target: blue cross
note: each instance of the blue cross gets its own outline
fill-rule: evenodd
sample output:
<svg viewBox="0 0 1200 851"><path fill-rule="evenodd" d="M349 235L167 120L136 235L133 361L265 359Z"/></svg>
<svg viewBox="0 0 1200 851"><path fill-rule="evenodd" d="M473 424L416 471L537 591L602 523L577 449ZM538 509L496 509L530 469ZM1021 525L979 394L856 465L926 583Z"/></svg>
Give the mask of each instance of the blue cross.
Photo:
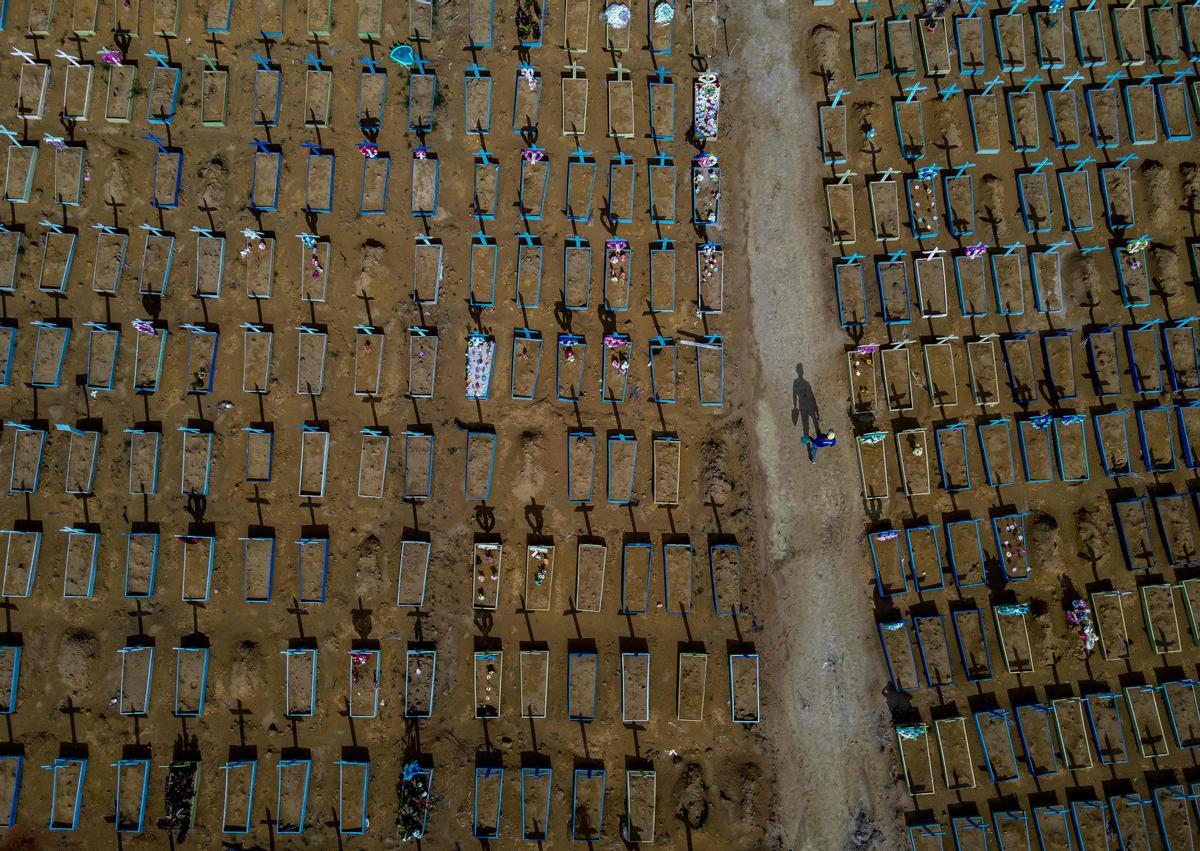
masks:
<svg viewBox="0 0 1200 851"><path fill-rule="evenodd" d="M1022 90L1021 88L1021 94L1026 94L1034 84L1042 81L1042 77L1036 74L1025 79Z"/></svg>
<svg viewBox="0 0 1200 851"><path fill-rule="evenodd" d="M568 158L569 160L582 163L587 159L593 156L593 152L585 150L577 146L576 150L571 153Z"/></svg>
<svg viewBox="0 0 1200 851"><path fill-rule="evenodd" d="M256 153L263 153L265 154L270 153L269 143L258 139L254 139L248 144L256 148Z"/></svg>
<svg viewBox="0 0 1200 851"><path fill-rule="evenodd" d="M112 226L100 223L94 223L91 227L105 235L116 235L116 229Z"/></svg>
<svg viewBox="0 0 1200 851"><path fill-rule="evenodd" d="M1004 255L1008 256L1023 248L1023 243L1017 242L1004 246Z"/></svg>
<svg viewBox="0 0 1200 851"><path fill-rule="evenodd" d="M968 4L970 10L968 16L969 17L975 17L981 8L984 8L988 5L987 0L971 0Z"/></svg>
<svg viewBox="0 0 1200 851"><path fill-rule="evenodd" d="M490 165L493 161L490 154L485 150L482 150L475 152L474 156L478 160L480 164L486 165Z"/></svg>
<svg viewBox="0 0 1200 851"><path fill-rule="evenodd" d="M972 168L976 165L972 162L966 161L959 165L955 171L954 178L961 178L967 170Z"/></svg>
<svg viewBox="0 0 1200 851"><path fill-rule="evenodd" d="M1097 251L1102 250L1103 246L1097 245L1080 249L1080 253L1084 255Z"/></svg>
<svg viewBox="0 0 1200 851"><path fill-rule="evenodd" d="M998 76L987 82L982 92L983 95L990 95L993 88L998 85L1002 84L1003 80Z"/></svg>
<svg viewBox="0 0 1200 851"><path fill-rule="evenodd" d="M1138 85L1148 85L1164 75L1158 72L1151 72L1142 77Z"/></svg>
<svg viewBox="0 0 1200 851"><path fill-rule="evenodd" d="M888 262L893 263L899 263L907 255L907 251L901 248L889 255L889 259Z"/></svg>
<svg viewBox="0 0 1200 851"><path fill-rule="evenodd" d="M1190 74L1190 69L1186 69L1181 71L1176 72L1168 85L1177 85L1182 82L1184 78Z"/></svg>
<svg viewBox="0 0 1200 851"><path fill-rule="evenodd" d="M915 82L912 85L904 89L907 94L905 103L911 103L917 94L921 93L927 90L927 87L919 83Z"/></svg>
<svg viewBox="0 0 1200 851"><path fill-rule="evenodd" d="M168 153L167 149L164 144L164 138L152 134L148 134L142 138L146 141L152 142L156 147L159 153L164 154Z"/></svg>
<svg viewBox="0 0 1200 851"><path fill-rule="evenodd" d="M1047 158L1043 158L1044 159L1034 164L1033 174L1038 174L1053 163Z"/></svg>
<svg viewBox="0 0 1200 851"><path fill-rule="evenodd" d="M144 223L138 227L141 229L147 231L149 236L158 237L164 236L163 231L159 228L148 223Z"/></svg>
<svg viewBox="0 0 1200 851"><path fill-rule="evenodd" d="M37 223L57 234L63 234L63 227L56 223L46 219L43 219Z"/></svg>
<svg viewBox="0 0 1200 851"><path fill-rule="evenodd" d="M1008 9L1006 14L1011 15L1017 12L1026 0L1012 0L1011 4Z"/></svg>
<svg viewBox="0 0 1200 851"><path fill-rule="evenodd" d="M324 70L322 60L314 55L310 52L304 58L304 63L310 65L312 71L320 71Z"/></svg>
<svg viewBox="0 0 1200 851"><path fill-rule="evenodd" d="M359 64L361 64L365 67L366 73L378 73L379 63L371 57L365 54L361 59L357 60Z"/></svg>
<svg viewBox="0 0 1200 851"><path fill-rule="evenodd" d="M17 146L20 144L18 140L18 133L10 129L3 125L0 125L0 135L8 138L11 145Z"/></svg>
<svg viewBox="0 0 1200 851"><path fill-rule="evenodd" d="M153 50L146 53L145 57L154 60L159 67L165 68L169 67L168 57L160 52Z"/></svg>
<svg viewBox="0 0 1200 851"><path fill-rule="evenodd" d="M960 87L955 83L951 82L941 93L941 100L945 101L961 91Z"/></svg>
<svg viewBox="0 0 1200 851"><path fill-rule="evenodd" d="M1093 156L1088 155L1077 161L1072 169L1073 172L1078 172L1085 168L1088 165L1096 161Z"/></svg>
<svg viewBox="0 0 1200 851"><path fill-rule="evenodd" d="M1064 78L1062 88L1059 90L1064 92L1068 90L1074 83L1084 79L1083 75L1079 72L1075 72Z"/></svg>
<svg viewBox="0 0 1200 851"><path fill-rule="evenodd" d="M850 94L850 92L844 88L840 88L832 93L832 99L831 106L836 109L839 106L841 98Z"/></svg>
<svg viewBox="0 0 1200 851"><path fill-rule="evenodd" d="M842 258L841 259L842 264L851 265L860 262L864 259L864 255L860 253L855 253Z"/></svg>
<svg viewBox="0 0 1200 851"><path fill-rule="evenodd" d="M260 70L267 71L271 70L271 64L270 60L260 54L260 53L256 52L250 57L258 66Z"/></svg>
<svg viewBox="0 0 1200 851"><path fill-rule="evenodd" d="M1116 162L1116 168L1125 168L1132 162L1136 161L1138 157L1136 153L1130 152Z"/></svg>
<svg viewBox="0 0 1200 851"><path fill-rule="evenodd" d="M1119 69L1107 75L1106 75L1104 84L1100 90L1106 90L1115 82L1125 77L1126 75L1124 69Z"/></svg>
<svg viewBox="0 0 1200 851"><path fill-rule="evenodd" d="M1094 8L1097 0L1090 0L1083 11L1090 13Z"/></svg>
<svg viewBox="0 0 1200 851"><path fill-rule="evenodd" d="M660 84L664 84L667 82L669 74L668 70L664 67L659 67L653 77L654 82ZM1196 1L1200 3L1200 0Z"/></svg>
<svg viewBox="0 0 1200 851"><path fill-rule="evenodd" d="M664 152L660 151L656 156L651 158L650 163L656 166L669 166L673 164L672 158Z"/></svg>
<svg viewBox="0 0 1200 851"><path fill-rule="evenodd" d="M321 147L312 141L305 141L301 143L301 147L307 149L310 155L321 155Z"/></svg>
<svg viewBox="0 0 1200 851"><path fill-rule="evenodd" d="M911 4L906 2L897 7L896 12L897 18L904 18L908 13L911 9Z"/></svg>
<svg viewBox="0 0 1200 851"><path fill-rule="evenodd" d="M483 66L473 63L465 68L465 73L472 78L481 78L487 71L486 66Z"/></svg>
<svg viewBox="0 0 1200 851"><path fill-rule="evenodd" d="M1066 247L1071 243L1067 240L1059 240L1049 245L1046 250L1049 252L1056 252Z"/></svg>
<svg viewBox="0 0 1200 851"><path fill-rule="evenodd" d="M200 237L210 239L214 237L211 229L196 226L190 227L190 232L197 234Z"/></svg>
<svg viewBox="0 0 1200 851"><path fill-rule="evenodd" d="M864 20L870 16L870 12L874 9L875 5L874 0L867 0L867 2L863 4L863 14ZM1200 3L1200 0L1197 0L1197 3Z"/></svg>

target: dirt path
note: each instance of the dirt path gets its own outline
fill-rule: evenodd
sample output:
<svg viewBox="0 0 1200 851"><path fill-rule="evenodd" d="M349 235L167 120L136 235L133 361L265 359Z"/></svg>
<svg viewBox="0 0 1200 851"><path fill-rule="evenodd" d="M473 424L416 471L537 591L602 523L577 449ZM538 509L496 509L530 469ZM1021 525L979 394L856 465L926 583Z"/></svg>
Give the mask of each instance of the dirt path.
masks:
<svg viewBox="0 0 1200 851"><path fill-rule="evenodd" d="M816 149L819 81L807 74L804 54L810 29L801 7L785 0L740 4L740 34L726 72L735 113L747 122L741 131L756 142L741 149L743 180L734 196L742 201L745 248L736 255L747 258L754 335L759 354L760 378L754 419L766 512L760 523L769 579L764 595L768 636L762 646L776 775L772 837L777 846L791 849L898 848L901 831L884 686L885 674L876 642L868 593L855 585L866 555L858 536L862 512L841 377L842 349L828 281ZM814 407L824 428L836 428L844 445L824 452L817 466L808 464L799 438ZM815 403L796 376L801 364ZM793 408L797 390L804 411Z"/></svg>

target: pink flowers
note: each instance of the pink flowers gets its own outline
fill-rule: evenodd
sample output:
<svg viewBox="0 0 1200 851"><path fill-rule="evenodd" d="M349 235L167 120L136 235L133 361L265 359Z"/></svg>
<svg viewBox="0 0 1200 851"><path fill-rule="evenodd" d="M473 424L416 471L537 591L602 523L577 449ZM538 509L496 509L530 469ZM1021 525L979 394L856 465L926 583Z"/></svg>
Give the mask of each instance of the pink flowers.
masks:
<svg viewBox="0 0 1200 851"><path fill-rule="evenodd" d="M988 250L988 245L983 242L979 242L966 247L965 252L967 258L976 259L985 256Z"/></svg>
<svg viewBox="0 0 1200 851"><path fill-rule="evenodd" d="M98 56L102 62L110 66L118 66L122 64L122 54L118 51L106 48L99 50Z"/></svg>
<svg viewBox="0 0 1200 851"><path fill-rule="evenodd" d="M357 146L357 150L367 159L376 159L379 155L379 148L376 144L364 141Z"/></svg>

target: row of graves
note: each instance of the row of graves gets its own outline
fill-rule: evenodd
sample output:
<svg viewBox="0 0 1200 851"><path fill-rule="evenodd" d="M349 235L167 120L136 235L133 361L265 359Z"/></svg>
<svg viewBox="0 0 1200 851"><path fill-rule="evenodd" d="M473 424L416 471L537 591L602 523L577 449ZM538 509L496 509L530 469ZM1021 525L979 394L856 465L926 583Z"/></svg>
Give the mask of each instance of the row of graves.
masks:
<svg viewBox="0 0 1200 851"><path fill-rule="evenodd" d="M0 386L54 400L78 383L90 399L145 396L147 418L105 438L105 421L6 420L11 496L96 495L98 478L116 470L131 497L217 498L228 476L266 492L278 482L303 505L350 496L428 504L455 489L472 505L502 498L493 474L508 434L482 422L444 433L430 426L339 428L315 416L317 398L499 401L724 406L725 340L714 327L725 310L718 124L721 79L705 63L725 47L716 0L601 4L579 0L513 0L508 16L491 0L467 0L463 9L470 63L453 79L430 58L446 13L429 0L352 3L208 0L200 27L178 0L111 3L0 3L0 30L30 37L10 53L19 92L6 121L3 195L13 219L0 225L0 294L42 294L56 307L87 286L108 305L133 289L146 303L200 303L205 321L180 321L174 312L79 323L60 310L0 319ZM331 811L338 834L395 830L403 840L422 839L439 796L432 756L407 752L393 794L366 747L346 746L330 765L299 745L262 752L244 741L214 766L193 747L177 748L168 765L142 745L126 746L110 766L70 744L32 773L23 744L0 745L0 827L28 823L34 801L48 801L50 831L80 830L97 807L122 835L164 828L180 837L207 824L232 837L258 832L264 810L274 835L318 834ZM145 519L119 531L107 523L68 521L56 533L34 518L4 528L3 597L36 596L39 561L61 560L63 598L101 599L118 586L136 604L175 595L197 611L230 603L325 604L337 570L329 526L304 526L286 541L275 527L248 525L244 537L208 521L175 528ZM761 721L759 657L752 643L729 643L710 684L708 650L700 641L652 654L647 640L622 640L619 654L600 651L613 635L555 645L474 635L469 674L474 719L553 719L642 729L657 721L748 727ZM579 613L701 615L730 623L741 610L741 548L732 535L624 535L615 554L603 536L580 537L573 580L557 564L555 538L507 539L488 530L466 538L457 562L470 564L455 607L483 617L512 608L528 618L560 606ZM468 774L472 837L483 840L650 842L664 829L654 762L596 752L570 761L539 754L537 741L519 759L480 749ZM348 652L302 637L282 648L282 718L313 723L342 705L351 720L401 716L414 730L446 713L453 681L439 667L439 653L465 668L446 643L409 641L397 661L378 640L356 640ZM679 506L684 445L675 432L571 426L552 450L567 476L554 498L569 506ZM423 317L389 345L383 325L331 326L319 321L344 275L328 222L343 213L399 219L415 231L403 284ZM115 707L135 724L163 711L193 724L218 711L219 641L196 632L164 652L148 634L131 637L118 649ZM247 220L172 228L190 218L189 176L202 161L189 138L245 130ZM139 179L150 218L142 224L74 221L95 204L86 131L95 128L143 146L153 163ZM459 299L472 311L560 306L572 316L601 311L598 335L563 322L551 341L528 323L507 330L438 328L424 318ZM261 417L229 435L202 412L238 382L246 395L311 398L315 415L293 427ZM426 613L436 530L406 530L389 556L398 608ZM33 688L21 674L22 642L0 643L0 713L16 713ZM471 222L467 269L447 273L452 251L437 232L464 183L470 196L449 215ZM263 304L296 293L312 320L280 328L263 319ZM182 393L201 413L179 424L151 420L148 404ZM293 235L274 225L291 214L284 189L301 173L305 227ZM461 163L437 150L448 130L478 140L478 151ZM689 59L693 115L685 127L677 100L678 61ZM262 37L248 58L228 46L246 18ZM361 57L327 47L349 25L362 43ZM658 322L694 313L703 333L663 331ZM207 305L221 318L240 289L245 321L208 321ZM638 339L630 320L647 304L656 332ZM310 44L302 65L280 59L289 38ZM313 134L294 151L275 141L295 126ZM462 92L462 112L440 108L447 86ZM521 53L515 72L492 76L511 48ZM405 132L404 154L392 155L383 134ZM391 185L392 160L407 174L407 196ZM409 42L380 53L380 39L404 31ZM612 146L612 154L589 151L588 133ZM348 79L356 104L338 103ZM51 203L58 215L22 213ZM454 766L435 773L453 787ZM97 36L111 26L113 50ZM588 116L600 94L604 116ZM587 229L598 217L608 238ZM45 56L49 37L65 45Z"/></svg>
<svg viewBox="0 0 1200 851"><path fill-rule="evenodd" d="M868 522L865 539L880 642L892 691L900 778L910 798L906 842L915 851L998 848L1191 848L1200 828L1192 750L1200 745L1200 700L1192 660L1200 640L1197 506L1189 481L1200 463L1200 363L1192 289L1163 283L1166 254L1200 274L1200 259L1185 217L1166 231L1147 210L1166 201L1141 185L1153 168L1173 169L1197 127L1200 15L1195 4L972 3L879 6L869 1L838 9L836 26L852 46L847 64L824 70L827 97L819 107L820 156L830 172L823 185L834 255L830 270L839 323L850 339L845 355L854 448Z"/></svg>
<svg viewBox="0 0 1200 851"><path fill-rule="evenodd" d="M75 831L84 806L106 806L119 833L137 834L155 825L185 836L196 820L201 776L215 771L221 805L221 833L248 834L255 830L258 812L266 807L275 834L301 834L319 821L318 812L333 810L338 834L362 834L369 828L372 774L368 748L346 746L333 766L316 766L324 781L314 783L314 756L309 748L287 747L265 760L254 746L232 746L227 760L210 769L194 747L178 747L168 766L155 765L148 746L127 746L113 765L93 768L87 752L67 747L43 768L48 774L27 777L24 747L7 745L0 754L0 827L15 825L25 784L35 785L49 803L49 830ZM569 782L573 802L567 813L550 812L555 795L555 766L537 754L522 756L519 766L506 768L502 753L480 752L474 772L472 837L499 839L504 795L519 796L522 840L548 840L552 823L565 819L572 840L593 841L602 835L604 799L621 795L609 787L604 760L579 760L558 781L558 799ZM358 642L339 662L347 672L343 701L351 719L377 719L389 696L379 642ZM613 690L593 642L575 641L566 652L565 711L571 721L592 722L601 711L596 694ZM150 713L157 652L152 637L132 636L118 652L120 675L116 701L121 716L144 717ZM174 717L195 719L205 715L210 651L206 635L192 634L174 648ZM314 640L293 640L283 651L283 715L292 720L317 715L318 647ZM396 676L403 680L403 719L431 718L437 692L438 650L434 643L409 645ZM653 762L635 760L625 767L623 837L632 842L653 840L657 794ZM550 689L551 652L547 646L530 643L519 650L519 716L543 720L550 711L563 711ZM417 758L406 763L397 789L396 825L402 837L421 837L432 801L434 766ZM620 720L628 725L651 720L650 650L646 645L619 654ZM680 722L705 721L708 653L694 647L677 655L677 692L673 717ZM475 719L499 719L502 711L504 651L497 645L472 653ZM756 723L760 705L741 702L758 688L758 655L731 652L726 659L732 724ZM0 656L4 713L16 712L22 648L6 646ZM115 801L89 800L89 769L110 771L115 777ZM152 774L163 784L163 818L146 820L153 809Z"/></svg>

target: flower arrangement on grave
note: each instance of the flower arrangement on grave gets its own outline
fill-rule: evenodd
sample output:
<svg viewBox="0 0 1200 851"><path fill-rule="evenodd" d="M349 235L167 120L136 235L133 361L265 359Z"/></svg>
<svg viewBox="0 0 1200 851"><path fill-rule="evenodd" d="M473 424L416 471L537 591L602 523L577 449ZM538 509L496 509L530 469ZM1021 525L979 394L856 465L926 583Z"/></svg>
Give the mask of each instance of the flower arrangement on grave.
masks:
<svg viewBox="0 0 1200 851"><path fill-rule="evenodd" d="M240 234L247 240L245 245L240 250L238 255L244 259L249 256L257 241L257 248L260 252L266 250L267 246L263 238L263 234L250 228L243 228Z"/></svg>
<svg viewBox="0 0 1200 851"><path fill-rule="evenodd" d="M629 347L629 340L622 336L614 334L606 334L603 339L604 347L612 353L610 364L613 368L623 373L627 372L629 367L628 351Z"/></svg>
<svg viewBox="0 0 1200 851"><path fill-rule="evenodd" d="M694 120L695 134L698 139L715 138L717 134L720 99L720 84L716 73L705 73L698 78L694 92Z"/></svg>
<svg viewBox="0 0 1200 851"><path fill-rule="evenodd" d="M536 92L538 88L538 82L535 70L532 66L524 65L519 70L520 76L525 79L528 88L530 92Z"/></svg>
<svg viewBox="0 0 1200 851"><path fill-rule="evenodd" d="M1066 615L1067 622L1078 630L1078 635L1086 653L1092 651L1099 642L1099 637L1095 629L1091 610L1089 605L1084 599L1075 599Z"/></svg>
<svg viewBox="0 0 1200 851"><path fill-rule="evenodd" d="M607 273L610 285L614 287L627 282L630 253L628 242L622 239L615 239L606 241Z"/></svg>
<svg viewBox="0 0 1200 851"><path fill-rule="evenodd" d="M149 336L156 336L157 332L154 326L150 320L142 319L132 319L131 324L137 333L143 334Z"/></svg>
<svg viewBox="0 0 1200 851"><path fill-rule="evenodd" d="M470 398L481 398L485 396L489 387L495 349L495 342L486 336L475 334L468 339L467 350L466 376L467 386L466 395Z"/></svg>
<svg viewBox="0 0 1200 851"><path fill-rule="evenodd" d="M423 838L426 818L434 803L429 786L429 775L415 759L404 765L401 779L398 785L399 806L397 816L398 833L401 840L406 842Z"/></svg>
<svg viewBox="0 0 1200 851"><path fill-rule="evenodd" d="M527 148L522 151L522 158L524 161L532 164L540 162L547 158L544 150L537 148Z"/></svg>
<svg viewBox="0 0 1200 851"><path fill-rule="evenodd" d="M369 664L373 654L365 651L352 651L350 654L351 666L351 678L354 685L360 684L369 675L376 690L378 689L378 681L374 670L369 670Z"/></svg>
<svg viewBox="0 0 1200 851"><path fill-rule="evenodd" d="M1000 529L1002 557L1006 564L1010 562L1023 562L1027 555L1023 524L1011 518L1007 518ZM1006 575L1010 572L1006 569Z"/></svg>
<svg viewBox="0 0 1200 851"><path fill-rule="evenodd" d="M966 257L972 259L977 259L986 256L988 251L988 244L985 242L977 242L966 247L965 252Z"/></svg>
<svg viewBox="0 0 1200 851"><path fill-rule="evenodd" d="M861 435L857 438L859 443L865 445L875 445L883 443L887 436L886 432L878 431Z"/></svg>
<svg viewBox="0 0 1200 851"><path fill-rule="evenodd" d="M378 145L369 141L363 141L356 146L359 153L366 159L375 159L379 157L380 150Z"/></svg>
<svg viewBox="0 0 1200 851"><path fill-rule="evenodd" d="M119 51L107 48L102 48L98 54L101 61L110 66L120 66L122 63L122 55Z"/></svg>
<svg viewBox="0 0 1200 851"><path fill-rule="evenodd" d="M542 33L542 0L516 0L516 23L519 39L524 42L531 42L540 41Z"/></svg>
<svg viewBox="0 0 1200 851"><path fill-rule="evenodd" d="M602 16L607 26L612 29L623 29L629 26L632 16L629 6L623 2L615 2L608 5L604 10Z"/></svg>
<svg viewBox="0 0 1200 851"><path fill-rule="evenodd" d="M550 548L543 546L531 546L529 549L529 556L530 560L537 564L534 576L534 584L538 587L542 586L548 577L548 568Z"/></svg>
<svg viewBox="0 0 1200 851"><path fill-rule="evenodd" d="M870 369L873 365L873 358L875 353L879 348L879 344L863 344L856 347L852 353L852 368L856 377L861 377L863 369Z"/></svg>
<svg viewBox="0 0 1200 851"><path fill-rule="evenodd" d="M653 20L656 25L663 26L669 24L674 20L675 14L674 4L669 0L660 0L653 6Z"/></svg>

